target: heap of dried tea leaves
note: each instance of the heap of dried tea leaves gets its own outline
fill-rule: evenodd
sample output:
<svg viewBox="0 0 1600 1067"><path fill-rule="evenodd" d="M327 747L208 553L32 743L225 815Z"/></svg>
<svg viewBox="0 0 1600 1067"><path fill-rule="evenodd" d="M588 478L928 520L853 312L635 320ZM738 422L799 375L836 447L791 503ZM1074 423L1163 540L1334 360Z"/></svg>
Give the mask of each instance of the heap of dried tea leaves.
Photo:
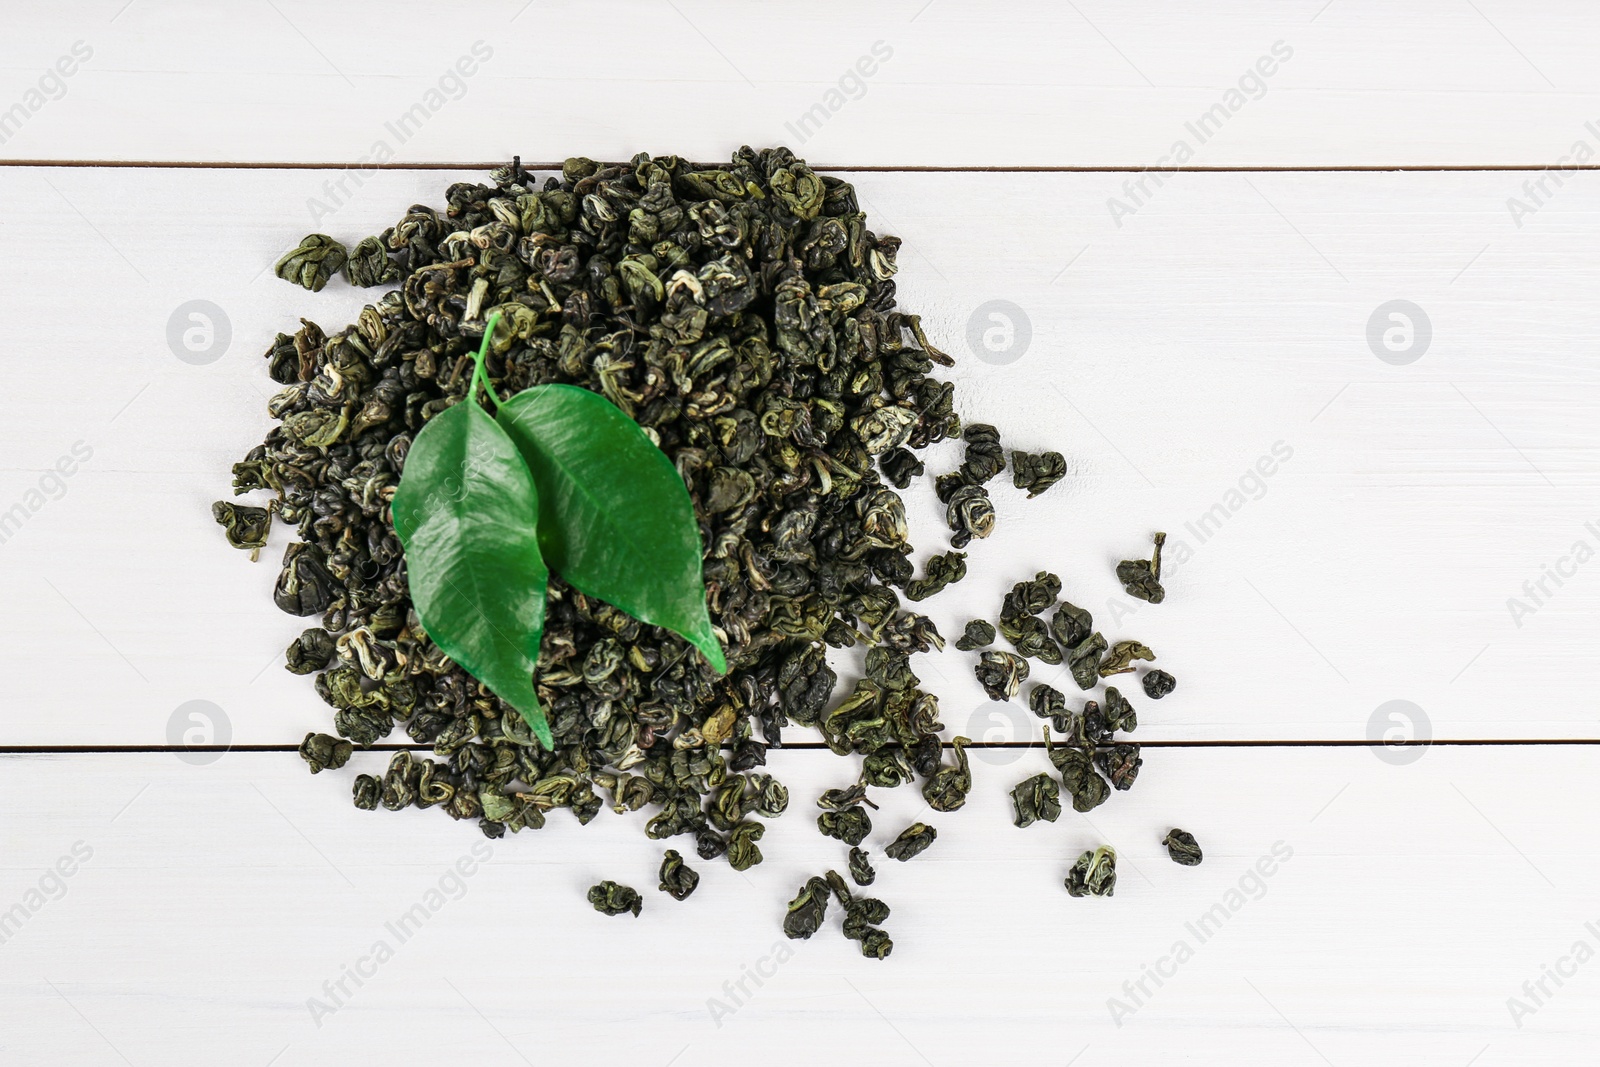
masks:
<svg viewBox="0 0 1600 1067"><path fill-rule="evenodd" d="M965 545L992 532L996 514L986 485L1007 467L995 427L968 425L964 463L935 482L957 550L932 557L915 579L900 489L925 472L917 451L962 432L949 384L929 375L952 361L927 342L917 317L895 309L896 238L872 233L850 183L814 172L785 149L741 150L719 167L642 154L621 165L576 158L542 181L513 163L482 183L450 185L443 210L417 204L385 232L347 249L328 235L310 235L278 263L277 274L316 292L341 270L353 285L399 284L331 335L307 319L267 349L268 372L283 388L267 405L278 425L233 468L235 493L266 492L262 506L219 501L213 513L233 546L258 554L274 518L295 526L273 597L284 612L321 619L288 647L288 669L313 676L339 735L310 734L301 753L316 772L401 729L435 758L396 752L383 776L354 777L357 808L436 807L492 837L538 827L558 808L587 823L602 809L649 812L648 837L692 836L697 855L743 870L760 862L763 822L787 809L788 791L759 769L787 724L815 727L833 752L862 758L859 784L823 797L819 829L856 847L871 829L864 791L918 781L933 811L961 808L973 783L960 737L945 764L938 702L910 669L910 655L945 647L932 621L900 604L930 597L966 575ZM721 677L681 638L550 579L534 683L553 741L542 745L522 717L444 655L423 630L409 596L406 563L390 509L414 436L433 417L464 400L488 321L498 314L482 371L498 399L553 382L597 392L642 427L684 480L699 528L708 610L730 669ZM1025 655L1067 665L1085 690L1097 679L1107 647L1084 611L1063 603L1047 626L1037 617L1061 588L1044 575L1009 596L999 627L1020 653L985 651L979 677L996 700L1012 697L1029 672ZM846 910L845 931L869 958L888 956L887 905L852 894L834 871L806 883L783 924L790 937L806 937L821 924L830 892ZM1110 719L1069 731L1064 707L1050 705L1069 737L1064 778L1077 808L1103 770L1124 789L1138 766L1109 740ZM1066 474L1061 454L1012 452L1015 486L1037 496ZM839 701L824 651L866 642L865 676ZM1053 782L1017 788L1018 819L1053 819L1060 808ZM598 911L640 914L635 890L605 880L588 893ZM667 850L659 888L680 900L692 893L700 876ZM927 848L937 831L916 823L887 850L902 861ZM972 621L957 646L975 650L995 640L994 626ZM848 870L858 886L875 879L865 851L852 846ZM1159 556L1129 584L1159 595Z"/></svg>

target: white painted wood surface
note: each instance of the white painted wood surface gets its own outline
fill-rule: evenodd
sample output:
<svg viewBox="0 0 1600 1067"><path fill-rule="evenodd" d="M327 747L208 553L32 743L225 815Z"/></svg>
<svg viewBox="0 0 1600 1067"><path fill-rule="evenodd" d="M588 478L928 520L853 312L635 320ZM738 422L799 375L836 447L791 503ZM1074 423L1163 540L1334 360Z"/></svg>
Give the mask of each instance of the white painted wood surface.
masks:
<svg viewBox="0 0 1600 1067"><path fill-rule="evenodd" d="M0 903L10 907L80 840L93 854L0 948L7 1063L122 1063L188 1065L446 1060L490 1065L584 1061L601 1055L644 1064L849 1061L903 1065L1042 1062L1496 1065L1588 1062L1600 992L1600 961L1561 963L1579 941L1600 947L1593 853L1547 805L1556 780L1565 811L1590 812L1600 801L1588 749L1434 748L1410 766L1386 765L1365 749L1173 750L1150 752L1139 785L1091 814L1017 830L1008 824L1006 788L1048 766L1041 752L1004 753L1012 763L975 762L976 792L963 812L936 817L939 840L907 865L883 859L880 847L926 810L913 790L885 793L870 838L897 948L887 962L863 961L833 926L775 959L782 908L808 874L844 863L845 846L816 834L810 796L847 780L844 761L808 753L779 754L772 763L797 800L760 843L769 859L741 877L722 863L703 863L699 890L681 904L654 889L661 844L643 838L641 817L603 813L585 828L558 812L545 829L492 844L491 857L459 884L445 876L481 837L437 812L357 812L345 799L350 772L382 765L376 753L310 780L293 756L233 753L200 768L169 754L9 758L0 763L0 814L28 832L10 843L0 878ZM1123 856L1114 898L1070 899L1059 883L1075 854L1106 840ZM583 901L584 887L610 876L645 893L643 915L603 918ZM1192 870L1171 864L1157 842L1174 820L1200 836L1207 859ZM323 991L383 940L394 950L345 996ZM1537 1005L1521 987L1559 965L1571 974ZM422 901L429 916L404 943L387 926ZM1122 988L1159 966L1166 976L1144 996ZM743 994L723 987L760 968L767 980ZM1536 1009L1517 1025L1506 1002L1514 996ZM311 997L338 1009L314 1020Z"/></svg>
<svg viewBox="0 0 1600 1067"><path fill-rule="evenodd" d="M1376 0L1303 0L1214 4L904 0L865 6L840 0L754 5L733 0L638 0L600 5L570 0L324 5L297 0L218 5L196 0L65 0L47 5L8 4L1 107L16 100L80 40L93 54L0 150L3 157L355 161L382 143L400 160L558 159L580 153L606 159L644 149L719 158L732 139L798 144L817 162L834 164L1031 165L1154 165L1186 141L1197 165L1554 164L1599 114L1600 78L1591 59L1600 13L1582 1L1426 0L1399 7ZM479 42L489 56L463 79L454 65ZM412 130L391 126L420 102L429 108ZM1198 120L1221 106L1208 130Z"/></svg>
<svg viewBox="0 0 1600 1067"><path fill-rule="evenodd" d="M881 859L881 846L926 810L914 791L885 794L872 839L897 950L886 963L864 961L830 928L741 991L724 985L772 968L782 907L806 875L843 862L844 847L815 833L811 798L850 776L847 762L814 750L772 754L795 803L761 841L768 860L744 876L707 862L698 894L681 905L654 891L659 851L636 816L569 820L503 842L460 884L447 873L483 839L437 813L359 813L347 803L350 776L382 767L381 753L311 779L293 754L232 752L199 766L173 752L0 756L0 1059L9 1064L317 1064L388 1061L723 1063L1211 1063L1496 1065L1593 1059L1600 871L1580 820L1597 805L1593 747L1430 747L1403 765L1364 748L1149 748L1139 785L1093 814L1013 830L1005 790L1046 765L1040 751L977 751L973 799L908 868ZM1158 179L1104 171L1073 174L855 174L875 226L906 238L900 294L953 353L962 411L998 423L1012 443L1066 452L1073 474L1039 501L1000 493L1001 528L970 554L971 576L929 607L948 635L1038 568L1055 569L1109 632L1151 643L1181 687L1160 704L1138 699L1144 740L1363 740L1387 730L1444 738L1600 738L1590 676L1600 592L1574 543L1597 549L1596 178L1581 173L1189 173ZM1592 5L1346 0L1216 6L903 2L878 6L543 2L306 5L102 0L7 9L0 51L0 160L432 162L663 150L719 159L738 143L784 143L834 166L1562 166L1600 148ZM0 310L11 336L0 397L0 516L20 502L28 516L0 542L0 746L159 745L182 739L185 701L217 704L209 740L285 744L329 721L308 685L277 666L300 622L275 612L269 594L282 535L258 565L225 547L206 510L227 491L227 467L268 428L260 349L301 314L336 328L363 303L340 283L314 296L274 280L270 261L311 228L354 241L470 173L0 168ZM1004 741L1033 728L1029 713L983 700L964 654L917 657L953 733ZM1158 527L1190 545L1165 604L1121 616L1110 567ZM1430 348L1409 366L1381 361L1367 343L1368 320L1390 300L1412 300L1431 320ZM198 298L221 307L233 337L216 363L185 364L166 339L173 311ZM975 312L994 299L1020 307L1033 341L1014 364L985 363L965 340ZM1125 857L1114 900L1069 900L1059 882L1076 853L1104 841ZM646 893L643 917L606 919L586 907L583 888L610 876ZM1178 869L1156 843L1174 821L1200 835L1207 863ZM943 548L938 510L925 486L910 502L923 554ZM360 988L326 991L382 939L397 949ZM441 904L404 944L385 926L418 904ZM1238 81L1281 41L1290 51L1256 87ZM1293 453L1260 482L1240 481L1279 442ZM480 40L490 54L458 82L440 80ZM1203 542L1186 528L1220 503L1229 514ZM1257 884L1250 873L1279 841L1293 853ZM1187 924L1238 903L1204 944ZM1219 103L1228 114L1203 139L1188 125ZM70 77L40 81L81 40ZM1424 718L1387 718L1390 700L1414 701Z"/></svg>

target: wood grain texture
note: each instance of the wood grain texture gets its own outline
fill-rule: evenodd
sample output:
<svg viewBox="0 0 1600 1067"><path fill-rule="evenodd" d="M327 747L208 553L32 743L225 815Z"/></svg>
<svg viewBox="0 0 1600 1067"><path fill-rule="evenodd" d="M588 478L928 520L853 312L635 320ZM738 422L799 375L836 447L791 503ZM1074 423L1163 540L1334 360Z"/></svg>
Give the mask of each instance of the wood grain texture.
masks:
<svg viewBox="0 0 1600 1067"><path fill-rule="evenodd" d="M793 790L790 812L768 823L763 863L743 874L691 858L703 882L683 904L655 890L661 847L642 836L643 816L602 813L586 828L557 811L545 829L493 843L437 812L359 812L347 802L352 773L382 767L376 753L312 778L293 754L230 754L208 767L187 766L172 755L0 759L0 812L11 829L0 879L0 910L19 902L78 841L93 853L5 934L0 1006L11 1021L0 1040L7 1062L212 1064L223 1062L299 1065L445 1058L492 1065L587 1060L601 1038L606 1054L645 1064L771 1062L831 1060L939 1067L1040 1057L1083 1065L1156 1062L1507 1064L1581 1062L1591 1046L1598 963L1560 963L1580 940L1594 948L1596 859L1546 806L1556 790L1570 812L1600 803L1587 752L1435 749L1410 766L1391 766L1361 751L1151 752L1138 785L1091 814L1014 830L1005 791L1048 765L1040 753L974 765L975 791L962 812L931 816L939 839L906 865L884 859L881 848L906 824L930 815L914 790L883 791L869 842L896 947L888 961L864 961L831 925L806 943L781 940L782 908L806 876L844 863L846 847L815 832L813 796L848 779L842 760L779 753L771 767ZM1077 852L1107 841L1121 854L1115 897L1071 900L1060 883ZM642 917L604 918L588 908L583 890L604 877L635 886L646 898ZM1517 1027L1506 1001L1558 963L1569 975ZM1158 842L1173 823L1198 835L1206 857L1197 869L1171 864ZM489 855L465 878L450 872L475 844ZM367 974L342 995L322 988L359 965ZM404 942L387 926L425 904ZM393 958L360 962L387 941Z"/></svg>
<svg viewBox="0 0 1600 1067"><path fill-rule="evenodd" d="M221 7L196 0L73 0L9 12L0 108L25 100L43 73L80 40L93 54L0 144L3 157L344 161L386 154L408 161L627 156L642 149L721 159L735 143L787 143L822 163L1156 165L1182 141L1197 164L1556 164L1596 116L1600 81L1588 54L1600 14L1576 0L1528 5L1499 0L1428 0L1399 9L1373 0L1118 5L1099 0L1065 4L899 0L866 8L839 0L755 7L732 0L631 0L599 6L574 0L318 5L298 0ZM489 55L465 78L454 67L478 43Z"/></svg>
<svg viewBox="0 0 1600 1067"><path fill-rule="evenodd" d="M1598 737L1600 730L1581 665L1600 636L1600 588L1573 545L1600 546L1593 505L1599 390L1590 350L1600 322L1592 300L1600 264L1585 236L1600 215L1600 190L1574 184L1517 229L1503 206L1514 177L1502 174L1180 175L1119 229L1101 212L1115 175L860 174L856 183L876 226L905 238L900 298L960 360L953 373L963 414L999 424L1009 445L1069 455L1071 477L1035 501L1003 484L998 532L969 551L970 577L924 606L947 635L996 610L1005 588L1043 568L1063 575L1067 596L1093 610L1109 638L1142 638L1180 680L1178 692L1141 715L1152 739L1364 739L1379 705L1400 698L1420 705L1435 737ZM308 683L281 670L281 650L306 623L278 612L269 600L285 530L256 564L226 546L207 508L230 493L228 467L265 434L271 384L258 353L301 314L335 330L372 294L336 283L315 296L273 278L270 262L314 224L306 204L327 177L321 172L56 170L0 171L0 250L19 270L3 298L16 338L0 403L0 508L39 503L0 545L0 592L20 609L0 619L0 661L12 683L0 744L162 744L178 706L202 698L224 708L234 742L289 743L329 721ZM972 656L917 656L954 730L1002 741L1032 734L1032 715L986 701L971 674ZM380 229L415 201L439 203L451 175L386 171L316 226L350 242ZM1394 298L1416 301L1433 323L1430 348L1407 367L1384 363L1367 345L1368 316ZM218 362L187 365L168 346L169 316L197 297L222 307L233 338ZM1031 324L1032 342L1017 361L997 366L967 330L988 300L1009 300ZM1122 597L1111 569L1168 530L1168 602L1155 608ZM918 558L943 549L947 532L928 483L907 494ZM59 485L46 472L79 441L94 454ZM957 448L935 450L930 473L955 465Z"/></svg>

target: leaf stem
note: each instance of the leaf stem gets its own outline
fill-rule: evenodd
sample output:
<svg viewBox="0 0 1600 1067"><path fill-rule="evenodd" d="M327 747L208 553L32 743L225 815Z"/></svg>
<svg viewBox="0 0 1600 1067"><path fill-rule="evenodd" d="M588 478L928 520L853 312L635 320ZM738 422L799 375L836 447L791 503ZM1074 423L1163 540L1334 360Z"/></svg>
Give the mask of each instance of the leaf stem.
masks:
<svg viewBox="0 0 1600 1067"><path fill-rule="evenodd" d="M490 341L500 317L499 313L494 313L489 317L480 347L474 358L474 367L468 391L468 398L476 398L480 383L485 395L498 412L499 401L489 384L484 367Z"/></svg>

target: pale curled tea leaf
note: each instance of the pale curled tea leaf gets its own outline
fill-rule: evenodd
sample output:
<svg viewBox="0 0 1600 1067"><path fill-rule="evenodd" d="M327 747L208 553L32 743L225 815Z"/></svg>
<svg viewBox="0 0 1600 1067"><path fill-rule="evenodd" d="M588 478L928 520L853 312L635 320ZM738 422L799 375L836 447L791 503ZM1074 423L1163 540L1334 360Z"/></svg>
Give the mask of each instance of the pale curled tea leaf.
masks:
<svg viewBox="0 0 1600 1067"><path fill-rule="evenodd" d="M1116 853L1110 846L1101 846L1096 849L1082 853L1069 872L1065 882L1069 895L1076 897L1089 896L1108 897L1113 895L1116 881Z"/></svg>

